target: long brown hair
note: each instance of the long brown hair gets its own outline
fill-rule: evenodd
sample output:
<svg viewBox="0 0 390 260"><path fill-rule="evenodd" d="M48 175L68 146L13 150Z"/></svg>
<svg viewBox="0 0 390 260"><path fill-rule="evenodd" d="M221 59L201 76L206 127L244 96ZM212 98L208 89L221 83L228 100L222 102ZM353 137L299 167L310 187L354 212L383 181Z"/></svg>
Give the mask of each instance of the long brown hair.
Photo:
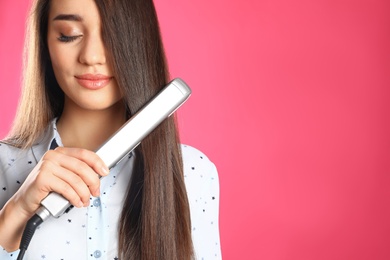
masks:
<svg viewBox="0 0 390 260"><path fill-rule="evenodd" d="M165 121L145 139L135 151L135 166L126 197L119 225L119 254L121 259L190 259L194 257L191 236L191 228L189 208L183 176L183 166L179 141L175 119L171 117ZM129 118L167 84L168 72L155 8L152 0L96 0L102 22L102 35L106 50L112 60L114 75L123 94ZM30 147L52 119L61 116L64 96L54 76L47 46L47 29L50 0L37 0L33 6L29 30L30 34L27 41L28 51L22 97L12 131L7 141L19 147Z"/></svg>

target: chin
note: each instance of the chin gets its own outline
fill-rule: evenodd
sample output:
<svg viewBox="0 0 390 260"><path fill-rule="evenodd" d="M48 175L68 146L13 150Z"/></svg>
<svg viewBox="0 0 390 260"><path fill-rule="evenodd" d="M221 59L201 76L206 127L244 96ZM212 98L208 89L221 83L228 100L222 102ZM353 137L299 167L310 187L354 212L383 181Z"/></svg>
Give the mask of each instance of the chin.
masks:
<svg viewBox="0 0 390 260"><path fill-rule="evenodd" d="M121 109L120 102L123 99L120 97L114 97L108 98L107 95L101 96L88 95L78 99L73 99L68 100L71 102L65 102L65 105L71 107L75 106L75 110L83 110L87 111L88 110L95 111L106 110L111 108L116 110Z"/></svg>
<svg viewBox="0 0 390 260"><path fill-rule="evenodd" d="M84 110L97 111L101 111L109 109L112 109L116 111L121 109L120 105L119 107L120 102L119 101L121 100L115 100L110 102L94 101L90 100L88 103L80 104L80 107Z"/></svg>

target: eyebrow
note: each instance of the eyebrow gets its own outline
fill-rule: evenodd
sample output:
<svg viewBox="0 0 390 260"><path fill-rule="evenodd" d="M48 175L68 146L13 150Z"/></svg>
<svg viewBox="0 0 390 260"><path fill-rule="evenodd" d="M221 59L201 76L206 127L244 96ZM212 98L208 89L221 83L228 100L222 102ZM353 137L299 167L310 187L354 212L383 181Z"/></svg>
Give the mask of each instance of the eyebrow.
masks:
<svg viewBox="0 0 390 260"><path fill-rule="evenodd" d="M79 22L83 21L82 17L78 15L72 14L61 14L57 16L52 20L60 20L73 21L77 21Z"/></svg>

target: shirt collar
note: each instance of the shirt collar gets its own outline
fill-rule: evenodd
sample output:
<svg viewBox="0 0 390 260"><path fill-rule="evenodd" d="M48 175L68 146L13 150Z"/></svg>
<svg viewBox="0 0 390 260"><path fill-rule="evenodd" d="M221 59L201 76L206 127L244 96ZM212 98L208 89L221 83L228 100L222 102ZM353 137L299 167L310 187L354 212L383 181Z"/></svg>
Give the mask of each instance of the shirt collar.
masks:
<svg viewBox="0 0 390 260"><path fill-rule="evenodd" d="M43 133L38 140L31 148L31 149L36 160L38 162L49 149L56 135L57 130L53 130L56 129L56 122L57 118L54 118L49 124Z"/></svg>

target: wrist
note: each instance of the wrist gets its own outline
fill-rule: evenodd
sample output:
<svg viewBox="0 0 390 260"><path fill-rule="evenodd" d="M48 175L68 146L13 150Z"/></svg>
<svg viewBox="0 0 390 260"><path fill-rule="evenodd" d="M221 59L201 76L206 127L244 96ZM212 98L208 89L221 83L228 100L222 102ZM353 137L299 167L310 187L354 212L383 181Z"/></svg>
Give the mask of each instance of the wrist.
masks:
<svg viewBox="0 0 390 260"><path fill-rule="evenodd" d="M25 225L28 220L31 216L16 203L11 199L4 205L4 206L0 211L0 244L7 252L11 252L16 250L19 248L20 242Z"/></svg>

